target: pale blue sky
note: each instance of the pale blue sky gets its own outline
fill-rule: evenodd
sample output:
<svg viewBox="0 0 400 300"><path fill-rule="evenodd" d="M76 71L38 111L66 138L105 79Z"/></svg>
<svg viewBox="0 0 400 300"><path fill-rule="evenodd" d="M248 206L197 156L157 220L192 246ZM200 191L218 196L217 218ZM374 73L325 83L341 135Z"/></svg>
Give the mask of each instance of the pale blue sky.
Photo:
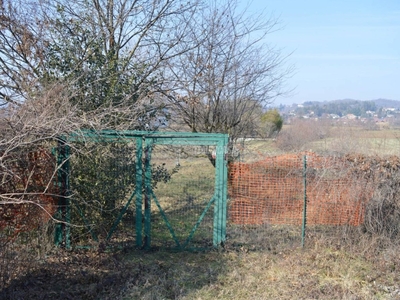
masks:
<svg viewBox="0 0 400 300"><path fill-rule="evenodd" d="M283 54L294 53L289 57L288 62L295 65L296 70L293 76L287 83L288 88L296 88L290 97L276 99L274 104L283 104L301 103L305 101L321 101L350 98L360 100L368 100L380 98L400 100L400 0L253 0L249 8L250 12L257 12L264 9L269 13L279 16L283 29L269 35L268 39L274 45L283 49Z"/></svg>

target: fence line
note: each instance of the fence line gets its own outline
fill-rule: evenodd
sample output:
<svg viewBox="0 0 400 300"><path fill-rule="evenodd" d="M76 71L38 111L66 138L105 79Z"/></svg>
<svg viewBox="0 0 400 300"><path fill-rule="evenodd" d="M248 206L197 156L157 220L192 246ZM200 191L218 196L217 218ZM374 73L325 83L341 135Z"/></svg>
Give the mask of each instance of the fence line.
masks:
<svg viewBox="0 0 400 300"><path fill-rule="evenodd" d="M366 203L372 197L373 189L372 181L367 178L353 173L349 162L337 157L328 157L320 156L314 153L289 154L271 157L252 163L232 163L229 167L229 188L230 201L229 216L232 223L242 225L259 224L275 224L298 225L302 224L304 197L304 175L307 179L306 193L307 199L307 224L314 225L349 225L358 226L363 223ZM307 157L307 169L303 170L303 155Z"/></svg>
<svg viewBox="0 0 400 300"><path fill-rule="evenodd" d="M357 155L349 155L340 157L319 155L309 152L266 157L254 163L231 162L228 169L228 189L229 197L227 215L228 219L226 245L240 246L244 244L257 248L289 239L299 246L300 242L305 195L307 202L306 223L311 227L337 228L369 224L370 230L386 230L394 236L398 231L398 204L393 206L396 200L400 165L400 159L396 157L382 159L375 157L369 158ZM204 209L212 205L212 197L215 187L215 170L206 156L201 154L201 149L190 148L193 152L187 151L182 155L172 157L171 153L181 153L181 144L166 149L156 148L153 154L155 165L152 172L160 178L155 194L178 238L185 243L192 234L194 226L199 226L192 241L200 246L211 247L210 236L214 219L212 211ZM72 208L82 225L73 229L75 239L94 240L94 232L100 237L109 231L103 230L113 224L94 224L93 220L101 220L120 211L121 205L126 204L126 197L132 194L134 177L134 157L126 158L133 155L134 145L120 145L104 151L105 148L93 150L91 160L77 155L72 159L72 165L81 166L71 172L73 186L83 185L73 193L75 197L82 197L82 205ZM0 288L28 270L37 257L44 258L47 251L53 247L55 224L42 210L36 210L37 205L18 204L2 205L0 207ZM26 156L12 172L24 174L24 161L36 160L38 166L43 164L49 167L34 167L35 163L28 163L30 177L15 176L16 184L2 184L2 195L7 194L9 187L14 194L20 188L30 186L26 180L31 180L32 192L43 193L44 183L52 180L48 174L54 174L57 167L53 158L47 155ZM132 246L136 224L134 209L130 209L124 216L111 242ZM152 230L154 234L154 242L160 245L173 243L157 208L153 205ZM51 205L46 209L52 214L55 210L54 202L42 197L37 197L38 204ZM114 197L115 207L108 207L107 197ZM177 165L181 165L175 175L166 172ZM304 170L303 155L307 157L307 166ZM200 224L195 223L200 219L204 221ZM85 166L91 162L91 169ZM18 181L24 179L25 185ZM26 218L26 211L31 218ZM99 210L94 209L96 203Z"/></svg>

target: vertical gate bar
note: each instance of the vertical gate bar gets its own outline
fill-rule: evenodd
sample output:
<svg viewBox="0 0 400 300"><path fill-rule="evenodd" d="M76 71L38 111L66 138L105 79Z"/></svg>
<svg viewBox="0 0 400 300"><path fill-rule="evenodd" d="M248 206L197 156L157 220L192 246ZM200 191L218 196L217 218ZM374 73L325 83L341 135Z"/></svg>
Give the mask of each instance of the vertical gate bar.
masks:
<svg viewBox="0 0 400 300"><path fill-rule="evenodd" d="M216 202L214 208L214 218L213 241L213 245L216 247L220 245L225 241L226 235L226 206L227 202L226 195L227 197L226 184L227 176L226 174L227 170L225 156L225 141L221 142L218 142L216 152L216 178L215 182L216 194Z"/></svg>
<svg viewBox="0 0 400 300"><path fill-rule="evenodd" d="M143 187L142 160L142 156L143 148L142 136L136 138L136 181L135 191L136 199L135 205L136 207L136 247L142 247L142 191Z"/></svg>
<svg viewBox="0 0 400 300"><path fill-rule="evenodd" d="M71 249L71 225L70 227L71 221L71 214L70 197L69 199L70 193L70 147L67 145L65 145L65 206L66 204L65 211L65 245L66 249Z"/></svg>
<svg viewBox="0 0 400 300"><path fill-rule="evenodd" d="M59 194L58 199L56 217L57 220L62 221L62 206L63 202L61 196L62 184L61 165L62 165L61 148L61 140L60 142L59 140L58 145L56 152L57 158L57 187L58 191L57 193ZM62 223L56 223L55 227L54 244L59 247L62 243L63 238L62 231Z"/></svg>
<svg viewBox="0 0 400 300"><path fill-rule="evenodd" d="M62 169L61 168L63 160L61 150L62 145L63 141L59 141L56 153L57 157L57 185L58 191L57 193L59 194L58 199L56 217L57 220L62 221L62 211L63 199L61 196L61 194L63 183ZM63 227L62 223L56 223L55 228L54 244L57 246L61 246L63 239Z"/></svg>
<svg viewBox="0 0 400 300"><path fill-rule="evenodd" d="M218 149L216 149L215 173L215 194L216 200L214 204L214 210L213 231L213 246L216 247L219 245L220 238L219 235L219 224L220 202L220 171L219 173L220 159Z"/></svg>
<svg viewBox="0 0 400 300"><path fill-rule="evenodd" d="M145 242L145 246L144 244L145 249L149 249L151 244L151 199L150 195L151 191L151 163L150 165L151 157L151 152L153 141L150 137L146 139L145 148L145 180L144 184L145 210L144 216L145 222L144 226Z"/></svg>
<svg viewBox="0 0 400 300"><path fill-rule="evenodd" d="M66 249L70 249L71 245L70 240L70 205L69 201L70 185L69 181L70 179L70 172L69 151L69 147L63 139L58 142L57 162L58 168L58 182L59 194L58 205L57 218L61 222L56 224L55 235L55 239L54 241L57 246L61 246L63 245Z"/></svg>

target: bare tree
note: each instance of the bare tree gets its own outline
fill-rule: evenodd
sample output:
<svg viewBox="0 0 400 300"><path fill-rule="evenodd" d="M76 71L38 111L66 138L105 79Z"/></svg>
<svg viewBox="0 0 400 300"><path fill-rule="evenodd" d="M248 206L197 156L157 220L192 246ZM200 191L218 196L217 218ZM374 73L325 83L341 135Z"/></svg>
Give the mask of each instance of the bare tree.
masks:
<svg viewBox="0 0 400 300"><path fill-rule="evenodd" d="M286 57L277 49L265 44L266 36L275 30L279 29L277 20L272 17L267 17L263 14L248 16L245 11L238 11L238 2L234 0L227 1L215 1L208 7L202 10L196 21L191 28L191 38L197 46L172 60L169 71L173 79L170 84L173 91L168 96L173 112L179 120L194 132L218 132L230 134L231 141L248 136L254 127L255 115L260 116L260 110L277 96L283 93L282 85L286 77L290 75L292 69L285 66Z"/></svg>
<svg viewBox="0 0 400 300"><path fill-rule="evenodd" d="M57 171L58 167L50 149L55 146L58 139L69 132L77 130L83 126L84 120L79 118L76 113L77 109L73 107L66 101L62 86L55 86L42 94L36 94L35 99L27 99L18 105L10 104L1 109L0 132L0 175L2 179L0 187L0 212L1 218L0 229L7 227L10 234L35 228L42 222L51 218L54 213L54 198L57 194L54 183L57 178Z"/></svg>
<svg viewBox="0 0 400 300"><path fill-rule="evenodd" d="M18 104L25 100L32 89L36 87L34 83L39 76L39 71L43 54L44 44L42 26L36 22L35 17L37 9L30 7L32 13L28 13L25 1L9 1L5 0L0 2L0 95L1 105L6 105L10 103Z"/></svg>
<svg viewBox="0 0 400 300"><path fill-rule="evenodd" d="M158 89L163 86L164 77L161 69L166 62L187 50L189 46L187 33L188 26L198 5L196 1L192 3L179 0L145 1L114 0L36 1L14 1L6 0L1 3L0 20L0 99L4 105L8 103L21 103L34 91L56 82L68 87L74 94L68 99L83 111L89 111L101 107L105 109L115 106L124 106L130 110L136 105L135 113L141 112L140 118L137 114L132 114L127 121L133 118L140 119L142 124L148 124L148 119L155 116L162 104ZM113 119L118 119L115 126L122 122L117 114Z"/></svg>

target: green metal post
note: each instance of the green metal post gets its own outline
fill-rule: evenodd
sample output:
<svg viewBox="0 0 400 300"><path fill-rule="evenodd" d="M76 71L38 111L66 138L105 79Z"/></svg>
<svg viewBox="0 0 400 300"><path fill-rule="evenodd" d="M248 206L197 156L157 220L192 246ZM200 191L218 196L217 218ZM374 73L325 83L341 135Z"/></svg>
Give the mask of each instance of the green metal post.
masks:
<svg viewBox="0 0 400 300"><path fill-rule="evenodd" d="M301 246L304 247L305 241L306 224L307 218L307 157L308 156L304 155L303 160L303 177L304 197L303 210L302 227L302 231Z"/></svg>
<svg viewBox="0 0 400 300"><path fill-rule="evenodd" d="M215 248L216 247L221 245L225 242L226 236L226 230L227 198L227 163L225 157L225 152L226 142L224 139L223 143L219 142L216 149L216 175L215 186L216 190L215 192L217 197L214 206L213 244Z"/></svg>
<svg viewBox="0 0 400 300"><path fill-rule="evenodd" d="M65 167L66 180L65 183L65 206L66 204L65 211L65 245L66 249L70 249L71 247L71 226L70 228L71 220L71 215L70 194L70 147L66 145L65 152L66 150L65 158L66 156Z"/></svg>
<svg viewBox="0 0 400 300"><path fill-rule="evenodd" d="M136 207L136 247L142 247L142 197L143 183L142 162L142 158L143 146L142 137L136 137L136 148L137 146L136 153L136 185L135 189L136 201L135 205Z"/></svg>
<svg viewBox="0 0 400 300"><path fill-rule="evenodd" d="M62 169L61 168L63 160L61 153L61 149L62 143L60 140L57 150L57 168L58 166L57 174L57 186L59 197L58 195L57 211L55 217L57 220L62 221L62 215L63 199L61 195L61 194L63 183ZM57 246L61 246L63 239L63 227L62 223L56 223L55 228L54 244Z"/></svg>
<svg viewBox="0 0 400 300"><path fill-rule="evenodd" d="M227 170L227 164L226 149L228 142L228 138L229 137L225 136L224 140L220 146L219 146L221 154L221 161L222 159L221 166L221 199L222 215L221 222L220 239L219 243L220 245L224 243L225 243L226 237L227 212L227 175L228 177Z"/></svg>
<svg viewBox="0 0 400 300"><path fill-rule="evenodd" d="M149 250L151 243L151 163L150 165L151 157L151 151L153 142L153 138L147 138L145 145L145 166L144 164L145 172L145 179L144 190L145 188L144 197L145 197L144 202L145 209L144 216L145 221L144 228L144 235L145 241L144 248Z"/></svg>
<svg viewBox="0 0 400 300"><path fill-rule="evenodd" d="M70 163L69 158L70 154L70 150L68 145L66 145L64 140L59 141L57 162L59 167L58 172L58 183L59 193L58 206L57 217L60 221L60 223L57 223L55 231L55 244L58 246L63 246L67 249L71 249L70 236L70 219L71 215L70 206L70 202L69 198L70 194Z"/></svg>

